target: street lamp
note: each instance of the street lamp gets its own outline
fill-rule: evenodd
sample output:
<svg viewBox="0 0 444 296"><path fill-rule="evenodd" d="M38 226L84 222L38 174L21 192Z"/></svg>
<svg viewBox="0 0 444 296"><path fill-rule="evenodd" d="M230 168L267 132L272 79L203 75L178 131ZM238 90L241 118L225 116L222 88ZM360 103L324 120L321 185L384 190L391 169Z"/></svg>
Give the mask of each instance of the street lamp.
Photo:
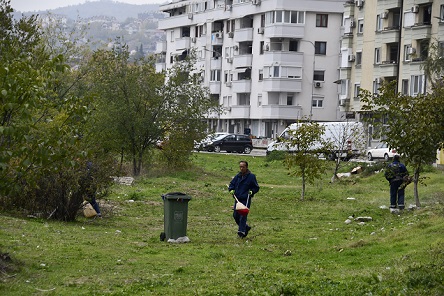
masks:
<svg viewBox="0 0 444 296"><path fill-rule="evenodd" d="M299 40L302 42L306 42L310 43L313 47L313 71L311 79L312 83L311 84L311 91L310 108L310 112L309 116L310 120L312 119L313 111L313 104L314 86L314 78L315 64L315 60L316 48L315 44L311 41L307 40Z"/></svg>

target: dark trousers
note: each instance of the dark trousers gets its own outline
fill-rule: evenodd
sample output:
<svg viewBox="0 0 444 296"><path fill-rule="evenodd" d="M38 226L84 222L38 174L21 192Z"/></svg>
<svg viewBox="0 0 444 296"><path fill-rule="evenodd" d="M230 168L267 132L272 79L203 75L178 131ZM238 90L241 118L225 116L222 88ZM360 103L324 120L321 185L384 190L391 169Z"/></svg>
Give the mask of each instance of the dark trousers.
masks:
<svg viewBox="0 0 444 296"><path fill-rule="evenodd" d="M395 208L404 209L405 207L404 200L405 196L405 192L404 188L402 189L399 188L400 186L403 182L403 180L396 180L391 182L390 183L390 208Z"/></svg>

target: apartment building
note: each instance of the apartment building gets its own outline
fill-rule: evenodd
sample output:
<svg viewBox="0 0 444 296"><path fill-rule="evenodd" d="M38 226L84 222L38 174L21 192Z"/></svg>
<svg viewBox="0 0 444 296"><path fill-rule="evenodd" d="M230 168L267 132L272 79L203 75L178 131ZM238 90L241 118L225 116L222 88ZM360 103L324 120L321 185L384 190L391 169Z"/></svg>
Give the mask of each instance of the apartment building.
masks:
<svg viewBox="0 0 444 296"><path fill-rule="evenodd" d="M339 98L341 110L347 111L359 117L362 105L358 97L360 89L366 89L376 94L383 81L398 81L397 87L399 92L412 96L426 92L427 88L426 78L421 66L429 54L429 45L435 42L444 54L444 2L440 0L356 0L344 3L344 29L342 38L340 75L341 89ZM369 139L369 146L381 140L376 136ZM369 126L369 135L374 134L371 126Z"/></svg>
<svg viewBox="0 0 444 296"><path fill-rule="evenodd" d="M289 124L299 119L309 117L316 121L337 121L345 118L345 109L340 106L339 96L342 86L339 79L341 70L341 40L344 35L344 0L334 0L181 0L173 0L159 6L168 16L159 22L159 29L166 31L166 41L157 44L156 53L158 57L156 67L158 71L166 69L193 49L197 52L198 60L196 66L202 73L204 86L209 87L211 94L223 107L224 111L220 114L209 114L207 118L209 130L236 133L249 133L258 137L274 138ZM354 50L353 43L350 43L350 55Z"/></svg>

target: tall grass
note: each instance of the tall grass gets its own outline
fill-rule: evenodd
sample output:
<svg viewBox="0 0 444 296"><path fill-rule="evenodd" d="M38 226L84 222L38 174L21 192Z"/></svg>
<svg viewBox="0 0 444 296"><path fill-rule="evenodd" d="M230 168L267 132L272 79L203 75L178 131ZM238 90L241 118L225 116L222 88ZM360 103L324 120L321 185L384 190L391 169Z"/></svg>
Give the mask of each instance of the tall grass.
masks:
<svg viewBox="0 0 444 296"><path fill-rule="evenodd" d="M193 167L183 172L160 172L153 169L150 177L137 179L133 186L115 185L110 196L101 202L104 219L89 220L80 217L77 223L52 222L41 219L12 217L5 214L0 215L0 252L8 252L11 259L1 274L0 294L5 295L293 295L444 295L444 261L444 193L443 172L432 169L426 172L428 186L420 186L420 197L423 208L394 215L386 208L389 203L388 186L382 174L361 174L330 183L331 175L327 175L314 185L307 188L306 200L300 201L300 180L290 176L280 160L267 161L261 157L199 153L195 155ZM251 171L256 174L262 189L253 199L248 223L253 227L247 239L238 239L230 207L233 202L225 186L238 171L238 161L242 159L248 160ZM185 244L171 244L160 241L159 236L163 229L163 207L162 194L177 191L188 193L192 198L188 205L188 236L192 242ZM345 221L360 216L372 217L372 221L360 224L352 219L352 223L346 225ZM413 187L407 187L406 204L413 203Z"/></svg>

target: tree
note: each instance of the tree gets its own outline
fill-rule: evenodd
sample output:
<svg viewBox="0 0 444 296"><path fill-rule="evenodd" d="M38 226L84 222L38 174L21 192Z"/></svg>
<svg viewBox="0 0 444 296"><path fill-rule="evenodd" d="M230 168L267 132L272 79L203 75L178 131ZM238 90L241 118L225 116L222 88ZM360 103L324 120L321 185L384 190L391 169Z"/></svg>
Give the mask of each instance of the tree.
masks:
<svg viewBox="0 0 444 296"><path fill-rule="evenodd" d="M166 82L160 91L162 96L168 104L168 119L166 127L166 132L168 139L161 152L167 166L171 168L183 167L190 161L190 157L196 141L203 139L207 125L204 120L205 116L211 112L218 112L218 102L211 99L208 89L202 86L201 81L202 73L194 68L196 58L193 52L192 52L181 61L177 61L166 73Z"/></svg>
<svg viewBox="0 0 444 296"><path fill-rule="evenodd" d="M347 156L338 155L334 157L335 165L333 177L332 182L337 179L337 174L339 170L344 159L348 159L353 156L351 149L357 149L360 153L365 152L366 144L366 135L361 123L355 122L348 122L344 125L340 125L337 132L330 134L333 136L330 140L335 150L342 151L348 151Z"/></svg>
<svg viewBox="0 0 444 296"><path fill-rule="evenodd" d="M315 122L310 121L304 122L299 120L298 124L298 128L289 130L289 137L281 140L292 153L287 154L284 163L290 171L291 175L297 176L302 178L302 183L301 200L304 200L305 194L306 183L314 184L315 180L320 178L323 173L327 170L326 162L320 158L320 154L325 154L326 151L330 151L332 146L330 142L325 141L322 136L326 128Z"/></svg>
<svg viewBox="0 0 444 296"><path fill-rule="evenodd" d="M420 180L421 169L423 165L433 163L436 159L436 152L439 148L444 138L443 117L443 103L444 91L442 87L435 87L431 93L414 96L405 95L397 92L395 83L385 83L379 90L379 94L372 94L368 91L364 89L360 97L363 104L363 110L368 110L371 114L364 119L372 124L381 131L381 134L389 146L396 148L398 152L413 169L414 194L416 206L420 207L418 191L418 183Z"/></svg>
<svg viewBox="0 0 444 296"><path fill-rule="evenodd" d="M153 60L149 59L141 59L130 63L128 47L117 41L113 50L97 50L88 65L91 70L91 81L94 81L94 90L98 95L94 117L94 126L91 126L92 134L91 136L100 141L106 150L127 155L132 162L133 174L137 177L141 172L143 160L147 153L154 148L157 140L161 139L165 129L167 117L167 112L165 100L161 95L160 90L164 81L163 75L155 71Z"/></svg>
<svg viewBox="0 0 444 296"><path fill-rule="evenodd" d="M12 17L13 10L8 1L0 0L0 99L1 103L0 140L0 176L2 180L0 187L0 194L5 206L19 207L30 212L41 212L53 218L65 220L73 220L81 202L81 196L75 196L76 184L75 172L80 166L75 160L83 157L86 153L82 148L79 133L88 115L88 97L78 97L62 90L60 78L67 74L68 67L64 55L50 48L46 41L35 16L15 21Z"/></svg>

